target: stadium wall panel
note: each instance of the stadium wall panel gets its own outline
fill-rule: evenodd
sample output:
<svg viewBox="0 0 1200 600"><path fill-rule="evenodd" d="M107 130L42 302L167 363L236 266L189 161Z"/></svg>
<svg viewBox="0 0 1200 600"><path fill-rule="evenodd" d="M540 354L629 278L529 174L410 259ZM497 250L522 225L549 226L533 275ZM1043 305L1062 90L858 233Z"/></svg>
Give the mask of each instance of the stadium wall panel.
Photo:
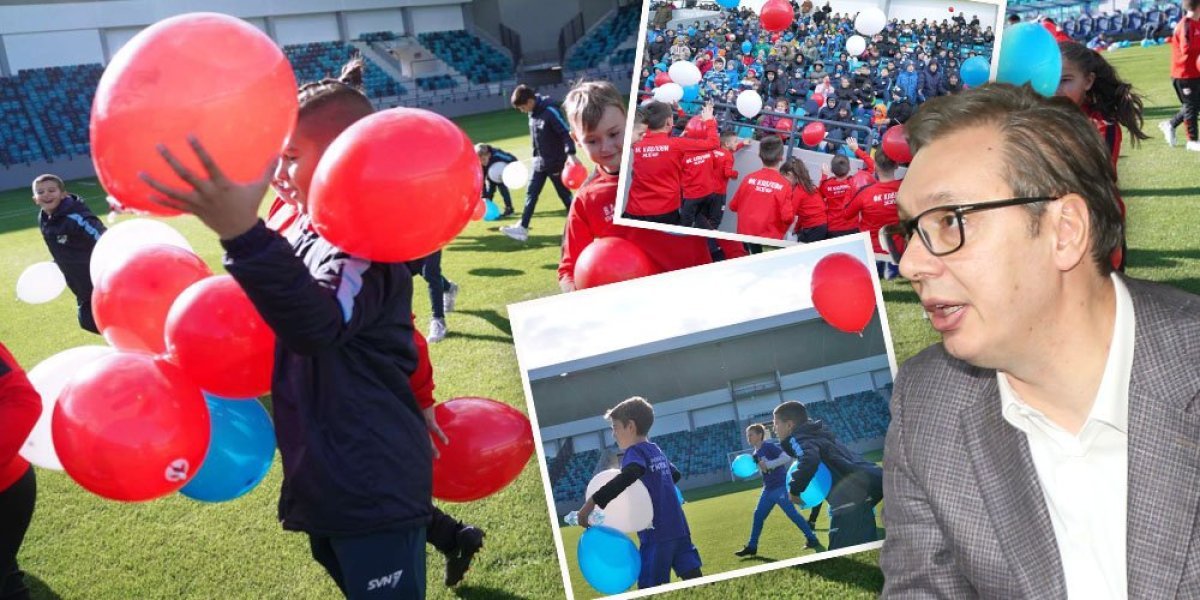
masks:
<svg viewBox="0 0 1200 600"><path fill-rule="evenodd" d="M460 4L446 6L428 6L416 7L409 9L414 34L429 32L457 30L464 29L463 6Z"/></svg>
<svg viewBox="0 0 1200 600"><path fill-rule="evenodd" d="M402 9L381 9L379 10L353 11L344 12L344 16L348 35L352 40L366 33L388 31L401 35L405 34L405 28Z"/></svg>
<svg viewBox="0 0 1200 600"><path fill-rule="evenodd" d="M96 28L83 30L43 32L18 34L7 34L3 36L4 48L12 75L22 70L55 66L99 62L99 58L103 56L100 33Z"/></svg>

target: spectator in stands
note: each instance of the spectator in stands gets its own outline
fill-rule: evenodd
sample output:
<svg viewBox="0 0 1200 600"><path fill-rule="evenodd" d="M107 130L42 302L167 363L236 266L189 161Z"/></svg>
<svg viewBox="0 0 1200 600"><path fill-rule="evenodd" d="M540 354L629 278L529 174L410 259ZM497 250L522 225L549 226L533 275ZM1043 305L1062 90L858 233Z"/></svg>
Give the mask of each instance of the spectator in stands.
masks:
<svg viewBox="0 0 1200 600"><path fill-rule="evenodd" d="M743 179L729 205L729 209L738 214L737 233L745 235L783 240L795 216L792 200L792 184L778 171L784 155L783 142L777 137L771 136L762 140L759 145L759 155L763 165L760 170L750 173Z"/></svg>
<svg viewBox="0 0 1200 600"><path fill-rule="evenodd" d="M791 196L793 211L796 216L795 231L797 240L802 243L816 242L826 239L828 233L826 208L821 196L811 180L807 167L800 158L792 158L781 167L780 172L792 186Z"/></svg>
<svg viewBox="0 0 1200 600"><path fill-rule="evenodd" d="M655 417L653 407L644 398L632 397L620 403L604 415L612 424L613 437L622 452L621 473L589 498L578 513L579 522L587 525L591 513L597 506L602 509L635 481L641 481L649 493L653 512L652 527L638 532L641 567L638 577L638 588L643 589L668 583L672 569L680 579L686 580L701 577L701 558L691 539L686 517L676 496L675 485L682 476L657 445L647 439Z"/></svg>
<svg viewBox="0 0 1200 600"><path fill-rule="evenodd" d="M4 345L0 343L0 595L7 599L28 599L30 595L17 560L17 556L34 513L36 501L36 480L34 469L18 454L42 413L42 400L15 359Z"/></svg>
<svg viewBox="0 0 1200 600"><path fill-rule="evenodd" d="M927 100L947 93L946 81L940 69L939 63L931 60L921 74L920 79L918 98L919 102L923 102Z"/></svg>
<svg viewBox="0 0 1200 600"><path fill-rule="evenodd" d="M800 494L809 484L821 463L825 464L833 478L827 501L831 507L829 550L875 541L877 537L874 508L883 498L882 471L879 466L866 460L837 440L832 431L821 422L809 420L804 404L793 401L780 403L774 410L774 428L784 451L797 461L797 465L788 490L793 502L797 502Z"/></svg>
<svg viewBox="0 0 1200 600"><path fill-rule="evenodd" d="M786 99L780 99L775 101L773 108L773 112L779 114L763 114L759 117L758 124L767 129L762 129L757 131L759 139L771 136L777 136L782 137L787 134L776 130L784 120L788 119L789 107Z"/></svg>
<svg viewBox="0 0 1200 600"><path fill-rule="evenodd" d="M1183 0L1182 6L1185 12L1176 26L1170 39L1172 49L1171 78L1178 98L1182 105L1180 110L1170 120L1160 123L1160 127L1169 145L1174 146L1176 142L1175 130L1181 123L1185 124L1187 137L1186 149L1192 151L1200 151L1200 133L1197 123L1200 112L1200 65L1196 64L1200 56L1200 19L1197 15L1197 11L1200 6L1200 0Z"/></svg>
<svg viewBox="0 0 1200 600"><path fill-rule="evenodd" d="M770 100L785 98L787 91L787 85L781 78L779 80L777 70L770 69L765 72L765 81L762 82L762 90L764 97Z"/></svg>
<svg viewBox="0 0 1200 600"><path fill-rule="evenodd" d="M920 74L916 72L916 65L911 62L905 64L904 71L897 76L896 84L904 93L904 97L920 102L919 94L920 86Z"/></svg>
<svg viewBox="0 0 1200 600"><path fill-rule="evenodd" d="M810 526L789 499L785 483L785 476L792 459L775 443L765 440L765 427L761 424L755 423L746 428L746 442L754 449L753 456L762 475L762 490L752 518L752 527L749 540L743 548L733 554L740 557L753 556L757 554L758 542L766 519L777 505L785 514L800 530L806 541L805 547L820 552L825 549L814 534Z"/></svg>
<svg viewBox="0 0 1200 600"><path fill-rule="evenodd" d="M950 72L946 81L946 94L955 94L961 92L964 88L964 83L960 80L958 72Z"/></svg>
<svg viewBox="0 0 1200 600"><path fill-rule="evenodd" d="M32 184L33 200L40 209L38 217L39 227L46 245L55 263L62 272L68 287L76 298L78 322L81 328L93 333L99 333L92 311L92 301L93 283L90 272L91 256L99 237L106 231L105 227L78 196L67 192L63 180L56 175L45 174L35 178Z"/></svg>
<svg viewBox="0 0 1200 600"><path fill-rule="evenodd" d="M510 153L487 144L480 143L474 146L480 161L484 176L484 198L491 201L498 190L505 205L501 217L511 216L514 212L509 188L500 180L494 180L491 176L492 167L497 164L506 165L517 161L516 157Z"/></svg>
<svg viewBox="0 0 1200 600"><path fill-rule="evenodd" d="M893 125L902 124L908 120L913 114L914 108L901 87L897 86L892 89L891 97L891 101L888 106L887 115L889 126Z"/></svg>
<svg viewBox="0 0 1200 600"><path fill-rule="evenodd" d="M570 191L561 180L561 175L565 167L579 164L568 126L562 115L560 107L547 96L537 94L534 89L522 83L513 90L512 104L516 109L529 115L530 135L533 147L533 171L529 184L521 221L518 225L501 227L500 232L519 241L527 241L529 229L539 196L547 180L553 185L565 208L569 210L572 198Z"/></svg>

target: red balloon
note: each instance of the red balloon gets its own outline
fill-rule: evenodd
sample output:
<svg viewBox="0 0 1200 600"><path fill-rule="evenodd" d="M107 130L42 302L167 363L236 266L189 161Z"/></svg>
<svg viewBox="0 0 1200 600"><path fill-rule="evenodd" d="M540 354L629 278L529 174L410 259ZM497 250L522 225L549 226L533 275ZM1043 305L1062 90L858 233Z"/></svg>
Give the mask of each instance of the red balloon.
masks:
<svg viewBox="0 0 1200 600"><path fill-rule="evenodd" d="M666 72L660 72L655 75L654 79L655 87L661 86L667 83L671 83L672 81L668 73Z"/></svg>
<svg viewBox="0 0 1200 600"><path fill-rule="evenodd" d="M954 7L950 6L948 10L952 13L954 12Z"/></svg>
<svg viewBox="0 0 1200 600"><path fill-rule="evenodd" d="M881 141L881 147L884 153L890 158L900 164L905 164L910 163L913 157L907 139L906 132L902 124L890 127L884 134Z"/></svg>
<svg viewBox="0 0 1200 600"><path fill-rule="evenodd" d="M825 98L822 94L814 93L811 98L819 107L823 106L825 102Z"/></svg>
<svg viewBox="0 0 1200 600"><path fill-rule="evenodd" d="M475 207L471 219L473 221L477 221L481 220L484 216L486 212L486 201L481 197Z"/></svg>
<svg viewBox="0 0 1200 600"><path fill-rule="evenodd" d="M168 312L176 298L190 285L212 275L211 271L199 256L185 249L167 245L153 245L137 249L122 262L109 268L93 292L92 300L95 319L98 327L110 345L122 350L137 351L159 354L165 352L164 330Z"/></svg>
<svg viewBox="0 0 1200 600"><path fill-rule="evenodd" d="M435 415L438 423L451 442L448 447L435 437L435 445L441 455L433 461L433 496L444 501L464 502L476 500L498 492L512 482L523 470L533 451L532 427L524 414L509 405L486 398L466 397L454 399L435 406Z"/></svg>
<svg viewBox="0 0 1200 600"><path fill-rule="evenodd" d="M204 279L187 288L175 301L168 314L165 331L168 354L199 387L212 394L229 398L252 398L267 393L270 389L274 360L275 336L236 281L227 274Z"/></svg>
<svg viewBox="0 0 1200 600"><path fill-rule="evenodd" d="M483 189L483 176L472 142L458 126L441 115L422 109L394 108L362 118L340 134L331 144L317 166L310 189L308 211L318 232L328 241L352 255L383 262L402 262L424 257L446 245L466 227Z"/></svg>
<svg viewBox="0 0 1200 600"><path fill-rule="evenodd" d="M588 174L588 170L580 163L576 162L566 166L561 175L562 181L566 187L573 190L577 190L586 181Z"/></svg>
<svg viewBox="0 0 1200 600"><path fill-rule="evenodd" d="M779 32L784 30L791 26L794 20L794 14L792 6L787 0L768 0L762 7L760 13L760 23L763 30L770 32Z"/></svg>
<svg viewBox="0 0 1200 600"><path fill-rule="evenodd" d="M806 145L814 146L824 140L826 133L826 129L824 124L819 122L809 122L802 130L801 138Z"/></svg>
<svg viewBox="0 0 1200 600"><path fill-rule="evenodd" d="M813 305L825 321L838 330L849 333L861 333L870 321L875 310L876 300L870 271L860 260L846 253L832 253L821 259L812 271L811 288Z"/></svg>
<svg viewBox="0 0 1200 600"><path fill-rule="evenodd" d="M202 167L187 143L186 136L194 133L229 178L244 183L258 180L294 126L298 109L295 77L287 59L273 39L240 18L214 13L191 13L162 20L138 33L115 54L99 81L92 107L90 127L92 158L102 186L126 209L165 215L179 214L147 199L154 191L137 177L144 171L162 183L186 188L155 149L159 143L165 144L190 170L203 173Z"/></svg>
<svg viewBox="0 0 1200 600"><path fill-rule="evenodd" d="M658 269L646 254L635 244L624 239L613 237L602 237L595 240L581 252L575 266L574 278L577 289L584 289L638 278L658 273Z"/></svg>
<svg viewBox="0 0 1200 600"><path fill-rule="evenodd" d="M704 139L707 134L707 129L704 121L699 116L695 116L690 119L685 127L683 134L684 137L695 139Z"/></svg>
<svg viewBox="0 0 1200 600"><path fill-rule="evenodd" d="M793 120L789 118L782 118L776 123L775 128L781 130L778 133L780 137L786 139L790 137L792 128L793 128L794 124Z"/></svg>
<svg viewBox="0 0 1200 600"><path fill-rule="evenodd" d="M177 491L198 471L207 452L210 440L210 417L201 390L176 367L152 355L132 352L118 352L94 360L83 367L71 380L60 395L52 417L51 430L55 448L67 474L88 491L108 499L128 501L151 500Z"/></svg>

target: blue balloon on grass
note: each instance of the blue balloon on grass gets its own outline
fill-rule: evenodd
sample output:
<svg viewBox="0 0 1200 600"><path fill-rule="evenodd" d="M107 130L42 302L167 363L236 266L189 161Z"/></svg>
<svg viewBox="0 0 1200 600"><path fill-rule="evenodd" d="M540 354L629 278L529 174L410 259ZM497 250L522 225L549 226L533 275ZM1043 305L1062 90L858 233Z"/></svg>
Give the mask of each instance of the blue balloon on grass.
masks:
<svg viewBox="0 0 1200 600"><path fill-rule="evenodd" d="M579 540L577 548L577 557L580 569L585 579L595 590L607 595L616 594L627 590L636 582L640 572L641 560L637 547L624 533L607 526L599 525L587 528Z"/></svg>
<svg viewBox="0 0 1200 600"><path fill-rule="evenodd" d="M731 468L734 475L740 478L747 478L751 477L758 472L758 467L752 455L746 454L741 454L734 459Z"/></svg>
<svg viewBox="0 0 1200 600"><path fill-rule="evenodd" d="M987 59L981 56L976 56L970 58L963 62L960 68L960 74L962 82L968 86L973 88L982 85L987 82L990 74L990 65Z"/></svg>
<svg viewBox="0 0 1200 600"><path fill-rule="evenodd" d="M732 9L737 8L741 0L717 0L718 5L726 9Z"/></svg>
<svg viewBox="0 0 1200 600"><path fill-rule="evenodd" d="M498 206L490 200L485 200L485 211L483 219L486 221L494 221L500 218L501 212Z"/></svg>
<svg viewBox="0 0 1200 600"><path fill-rule="evenodd" d="M749 54L753 50L753 46L750 41L744 41L741 46L742 54Z"/></svg>
<svg viewBox="0 0 1200 600"><path fill-rule="evenodd" d="M811 508L823 502L828 495L832 484L832 474L823 462L818 465L817 471L800 495L801 508ZM797 469L799 463L794 462L787 472L786 483L789 490L793 476Z"/></svg>
<svg viewBox="0 0 1200 600"><path fill-rule="evenodd" d="M700 89L698 84L688 86L684 86L682 100L685 101L694 101L698 99L700 94Z"/></svg>
<svg viewBox="0 0 1200 600"><path fill-rule="evenodd" d="M180 489L180 493L192 499L208 502L224 502L240 497L258 485L269 470L275 451L275 440L272 423L266 410L256 399L226 399L205 392L205 400L209 410L211 425L211 440L208 452L195 477Z"/></svg>
<svg viewBox="0 0 1200 600"><path fill-rule="evenodd" d="M1000 52L997 77L998 81L1020 86L1029 83L1039 94L1049 97L1054 95L1060 82L1062 66L1061 52L1053 36L1041 25L1034 23L1023 23L1011 27L1005 32Z"/></svg>

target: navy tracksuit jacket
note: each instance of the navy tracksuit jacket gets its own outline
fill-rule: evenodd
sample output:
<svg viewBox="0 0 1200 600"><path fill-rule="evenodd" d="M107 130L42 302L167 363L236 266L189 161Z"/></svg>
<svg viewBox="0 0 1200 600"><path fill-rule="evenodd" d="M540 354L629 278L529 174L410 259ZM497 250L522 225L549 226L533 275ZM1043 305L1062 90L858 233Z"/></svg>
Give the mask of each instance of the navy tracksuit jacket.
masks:
<svg viewBox="0 0 1200 600"><path fill-rule="evenodd" d="M80 325L90 331L97 332L91 310L91 299L93 288L90 273L90 263L92 252L99 238L106 230L105 226L75 194L68 194L50 216L39 210L39 226L45 242L54 261L62 272L69 288L78 301Z"/></svg>
<svg viewBox="0 0 1200 600"><path fill-rule="evenodd" d="M561 108L548 97L538 93L535 105L529 116L530 135L533 142L534 160L534 171L549 173L557 173L563 170L568 154L575 154L575 147L570 135L568 126Z"/></svg>

